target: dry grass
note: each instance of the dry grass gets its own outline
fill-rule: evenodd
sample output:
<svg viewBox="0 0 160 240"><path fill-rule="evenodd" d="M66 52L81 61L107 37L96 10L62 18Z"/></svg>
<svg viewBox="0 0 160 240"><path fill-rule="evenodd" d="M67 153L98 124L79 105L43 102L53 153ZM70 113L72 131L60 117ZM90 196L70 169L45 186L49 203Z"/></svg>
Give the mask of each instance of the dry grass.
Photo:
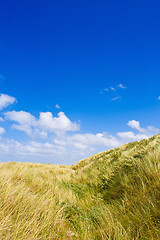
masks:
<svg viewBox="0 0 160 240"><path fill-rule="evenodd" d="M145 240L160 239L160 153L159 148L160 136L158 135L150 139L126 145L119 148L95 155L72 166L65 166L44 164L18 163L13 162L0 164L0 240L39 240L61 239L92 240L97 239L124 240L133 240L140 239Z"/></svg>

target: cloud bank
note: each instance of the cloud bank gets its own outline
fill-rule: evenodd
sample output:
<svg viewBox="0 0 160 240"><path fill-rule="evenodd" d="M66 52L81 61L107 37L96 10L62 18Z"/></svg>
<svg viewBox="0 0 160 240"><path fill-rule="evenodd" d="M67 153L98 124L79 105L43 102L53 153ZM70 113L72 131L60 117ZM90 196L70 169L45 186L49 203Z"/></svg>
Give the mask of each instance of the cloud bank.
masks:
<svg viewBox="0 0 160 240"><path fill-rule="evenodd" d="M117 147L125 143L139 140L150 137L159 132L160 130L152 126L142 127L139 121L135 120L130 120L126 123L126 127L130 129L125 132L118 132L114 135L105 132L93 133L86 132L82 133L80 128L80 124L70 119L64 112L60 111L57 116L54 116L52 112L40 112L38 117L36 117L32 114L23 110L19 111L12 110L10 111L3 112L0 118L1 124L5 123L9 125L9 128L5 130L1 125L0 130L0 161L25 161L68 164L74 163L93 154L113 148ZM1 110L14 103L16 99L7 95L1 94L0 97L0 102ZM23 132L27 136L28 140L23 141L23 139L19 140L5 136L10 127L11 131Z"/></svg>

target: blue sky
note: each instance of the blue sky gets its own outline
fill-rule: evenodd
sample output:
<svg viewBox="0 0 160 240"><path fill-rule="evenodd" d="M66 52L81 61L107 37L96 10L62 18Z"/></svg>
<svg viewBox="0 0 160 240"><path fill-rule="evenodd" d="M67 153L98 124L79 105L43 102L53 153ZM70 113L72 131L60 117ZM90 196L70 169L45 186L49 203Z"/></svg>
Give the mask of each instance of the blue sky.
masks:
<svg viewBox="0 0 160 240"><path fill-rule="evenodd" d="M31 0L6 0L1 3L0 14L0 84L1 88L0 103L0 131L1 135L0 144L0 161L25 161L51 163L71 164L90 155L115 147L128 142L137 140L157 134L160 128L160 43L160 2L155 0L151 1L89 1Z"/></svg>

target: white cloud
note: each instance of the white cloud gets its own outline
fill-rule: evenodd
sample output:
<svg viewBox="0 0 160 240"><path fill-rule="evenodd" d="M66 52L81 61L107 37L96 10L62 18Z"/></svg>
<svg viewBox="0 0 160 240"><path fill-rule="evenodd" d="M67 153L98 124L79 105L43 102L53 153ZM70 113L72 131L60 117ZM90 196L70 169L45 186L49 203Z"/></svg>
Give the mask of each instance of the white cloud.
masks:
<svg viewBox="0 0 160 240"><path fill-rule="evenodd" d="M36 126L36 118L34 116L27 112L23 111L12 111L4 113L6 120L14 121L15 122L19 124L14 124L13 123L12 128L22 131L26 132L29 136L30 135L34 132L33 131L32 127L35 126Z"/></svg>
<svg viewBox="0 0 160 240"><path fill-rule="evenodd" d="M145 128L141 128L140 125L139 121L133 120L132 120L128 122L127 125L132 128L138 131L140 133L134 133L133 131L123 132L118 132L117 135L126 143L130 141L135 141L148 138L159 132L160 132L160 130L152 126L149 126Z"/></svg>
<svg viewBox="0 0 160 240"><path fill-rule="evenodd" d="M64 164L71 163L75 162L99 152L103 151L120 146L121 144L126 143L133 141L139 140L150 137L159 132L159 129L152 126L149 126L145 128L141 128L139 121L133 120L129 121L127 125L133 129L133 131L123 132L118 132L116 136L110 135L104 132L95 134L91 133L72 133L69 131L76 131L79 127L78 123L73 123L64 113L60 112L57 117L53 117L52 113L49 112L45 113L41 113L39 118L37 119L29 113L21 111L19 112L12 111L5 114L7 118L18 123L11 126L19 130L24 131L32 137L32 141L25 142L25 143L16 141L12 139L6 139L0 140L0 154L1 160L9 160L38 162L59 163ZM4 130L0 128L0 134L4 133ZM33 138L37 138L37 136L39 140L37 141ZM138 133L135 133L134 130L138 130ZM57 134L51 135L52 132ZM49 132L50 134L48 138Z"/></svg>
<svg viewBox="0 0 160 240"><path fill-rule="evenodd" d="M125 142L126 143L130 141L137 141L142 139L146 139L146 138L150 137L150 135L144 134L135 134L134 132L130 131L126 132L118 132L117 134L120 138L124 140Z"/></svg>
<svg viewBox="0 0 160 240"><path fill-rule="evenodd" d="M39 142L32 141L25 144L21 144L21 143L19 144L20 148L20 155L31 155L44 156L42 155L49 156L47 155L58 153L58 148L56 148L56 146L48 142L43 143Z"/></svg>
<svg viewBox="0 0 160 240"><path fill-rule="evenodd" d="M105 88L104 91L108 91L107 92L111 90L114 92L118 89L116 88L124 89L128 88L127 87L121 84L117 85L116 87L112 87L112 86L108 88Z"/></svg>
<svg viewBox="0 0 160 240"><path fill-rule="evenodd" d="M104 90L105 92L109 92L111 102L112 101L116 101L121 99L121 96L115 96L117 91L118 90L122 89L126 89L127 87L121 84L118 84L120 85L116 85L115 87L110 86L109 88L105 88Z"/></svg>
<svg viewBox="0 0 160 240"><path fill-rule="evenodd" d="M40 161L45 162L46 161L51 163L55 162L59 164L58 160L65 163L66 158L77 161L84 157L119 146L124 143L150 137L159 132L160 130L152 126L142 128L139 121L131 120L126 124L134 131L118 132L116 136L110 135L104 132L95 134L91 133L73 133L80 130L80 125L76 122L71 121L65 114L64 112L59 112L57 117L50 112L40 112L38 119L29 112L21 111L10 111L4 113L5 119L11 121L12 121L12 128L26 133L31 137L32 141L25 142L19 142L12 139L0 139L0 153L1 159L15 160L23 158L28 160L28 156L30 156L30 161ZM0 97L0 109L2 109L10 104L14 103L16 99L7 95L1 94ZM0 126L0 135L5 134L5 129ZM112 98L112 102L121 98L118 96L119 97ZM118 84L120 88L125 88L122 84ZM110 87L111 91L115 91L115 88ZM5 120L0 116L0 122ZM55 108L59 108L58 103ZM106 89L107 92L110 89Z"/></svg>
<svg viewBox="0 0 160 240"><path fill-rule="evenodd" d="M47 139L48 137L48 133L46 131L42 131L36 128L36 130L35 128L33 132L32 133L32 137L34 138Z"/></svg>
<svg viewBox="0 0 160 240"><path fill-rule="evenodd" d="M160 96L156 99L159 101L160 101Z"/></svg>
<svg viewBox="0 0 160 240"><path fill-rule="evenodd" d="M99 133L95 134L91 133L71 133L64 132L53 136L53 138L48 139L44 142L30 141L25 143L16 141L12 139L4 140L0 140L0 154L1 160L5 159L6 160L30 161L54 163L59 163L63 164L72 163L78 161L82 159L90 156L96 153L120 146L121 144L139 140L147 138L153 136L154 133L160 131L152 126L145 127L143 132L139 131L136 133L132 131L124 132L118 132L116 137L113 136L106 133ZM34 134L37 130L37 134L44 134L43 138L47 138L46 131L42 132L42 131L34 127ZM140 123L135 125L132 119L132 124L128 124L134 129L137 130L137 129L141 130ZM137 123L138 121L133 120Z"/></svg>
<svg viewBox="0 0 160 240"><path fill-rule="evenodd" d="M138 130L140 132L144 132L145 130L145 129L140 127L140 125L139 121L133 120L132 120L128 122L127 125L132 128Z"/></svg>
<svg viewBox="0 0 160 240"><path fill-rule="evenodd" d="M157 133L160 132L160 130L159 129L152 126L148 126L148 130L151 132Z"/></svg>
<svg viewBox="0 0 160 240"><path fill-rule="evenodd" d="M5 133L5 129L2 127L0 127L0 135L1 135Z"/></svg>
<svg viewBox="0 0 160 240"><path fill-rule="evenodd" d="M111 99L111 101L115 101L119 99L121 99L121 97L119 96L116 97Z"/></svg>
<svg viewBox="0 0 160 240"><path fill-rule="evenodd" d="M113 91L117 90L113 87L111 87L109 88Z"/></svg>
<svg viewBox="0 0 160 240"><path fill-rule="evenodd" d="M25 143L17 141L16 141L13 139L6 139L4 142L0 141L0 150L3 150L5 154L11 154L10 158L11 157L14 156L22 158L20 157L25 156L30 156L34 157L35 156L50 156L54 154L58 155L59 154L64 154L61 152L63 148L55 145L48 142L43 143L39 142L32 141ZM32 159L28 159L28 161L32 161ZM0 152L0 155L2 155L2 152Z"/></svg>
<svg viewBox="0 0 160 240"><path fill-rule="evenodd" d="M60 107L57 103L55 106L55 108L60 109Z"/></svg>
<svg viewBox="0 0 160 240"><path fill-rule="evenodd" d="M15 98L5 94L0 94L0 110L1 110L14 103L16 100Z"/></svg>
<svg viewBox="0 0 160 240"><path fill-rule="evenodd" d="M20 131L23 131L29 135L32 135L33 131L31 127L32 126L30 126L26 124L14 124L13 123L12 128Z"/></svg>
<svg viewBox="0 0 160 240"><path fill-rule="evenodd" d="M3 122L4 120L1 116L0 118L0 122Z"/></svg>
<svg viewBox="0 0 160 240"><path fill-rule="evenodd" d="M36 124L36 118L28 112L22 111L12 111L4 113L5 116L7 120L15 121L16 122L22 125L28 125L35 126Z"/></svg>
<svg viewBox="0 0 160 240"><path fill-rule="evenodd" d="M92 148L95 147L102 146L107 148L110 147L117 147L120 143L116 138L111 135L109 135L105 133L99 133L95 134L89 133L86 133L82 134L75 134L71 136L62 136L59 138L54 140L55 143L64 146L74 146L75 148L86 149L90 147Z"/></svg>
<svg viewBox="0 0 160 240"><path fill-rule="evenodd" d="M135 134L131 131L127 131L129 132L118 132L117 134L120 138L125 139L131 140L129 139L133 140L136 139Z"/></svg>
<svg viewBox="0 0 160 240"><path fill-rule="evenodd" d="M60 112L58 113L58 117L53 117L52 113L50 112L41 112L40 115L38 122L38 126L42 129L50 132L65 131L63 132L71 131L75 131L79 130L79 125L77 123L71 122L71 120L63 113L65 112Z"/></svg>
<svg viewBox="0 0 160 240"><path fill-rule="evenodd" d="M119 88L126 89L126 87L121 84L118 85Z"/></svg>
<svg viewBox="0 0 160 240"><path fill-rule="evenodd" d="M75 131L79 130L79 124L72 122L63 112L59 112L57 117L53 117L52 113L50 112L41 112L40 115L39 119L37 119L32 115L28 112L22 111L12 111L4 113L6 119L17 123L19 124L14 124L13 123L12 128L22 131L26 132L28 135L39 136L43 136L43 137L47 136L47 132L53 132L55 133L60 132Z"/></svg>

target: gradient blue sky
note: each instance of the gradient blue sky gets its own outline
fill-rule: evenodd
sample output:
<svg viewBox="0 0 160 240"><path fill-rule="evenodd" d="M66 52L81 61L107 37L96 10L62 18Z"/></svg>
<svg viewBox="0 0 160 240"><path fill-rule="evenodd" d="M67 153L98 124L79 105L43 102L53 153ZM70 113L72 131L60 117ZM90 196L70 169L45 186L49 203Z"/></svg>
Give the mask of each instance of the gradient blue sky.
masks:
<svg viewBox="0 0 160 240"><path fill-rule="evenodd" d="M35 0L7 0L1 2L0 13L0 81L1 91L0 104L2 121L0 122L1 130L0 151L1 149L0 161L28 161L71 164L92 154L109 149L127 142L136 140L153 135L159 132L160 124L160 14L160 4L159 0L131 1L93 1ZM45 114L45 120L40 118L40 112L53 114ZM60 118L58 112L63 112ZM21 117L26 119L20 122Z"/></svg>

